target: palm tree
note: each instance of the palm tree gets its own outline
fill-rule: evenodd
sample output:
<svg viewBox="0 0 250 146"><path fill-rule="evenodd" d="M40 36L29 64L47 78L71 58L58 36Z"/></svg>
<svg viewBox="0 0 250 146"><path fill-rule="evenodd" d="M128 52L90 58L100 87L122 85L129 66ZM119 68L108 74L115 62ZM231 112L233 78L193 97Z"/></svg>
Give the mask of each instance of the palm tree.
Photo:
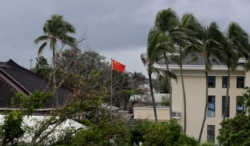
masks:
<svg viewBox="0 0 250 146"><path fill-rule="evenodd" d="M182 86L183 97L184 115L184 133L186 133L187 115L186 99L187 100L185 89L185 85L183 75L183 62L186 57L190 54L194 55L195 49L194 44L195 40L194 40L196 35L195 33L199 28L200 30L201 26L194 16L191 14L185 13L187 14L184 14L180 21L178 26L172 33L173 38L175 43L178 47L178 51L179 57L178 55L176 59L175 57L175 62L179 65L180 69ZM188 61L192 61L191 59Z"/></svg>
<svg viewBox="0 0 250 146"><path fill-rule="evenodd" d="M169 45L163 49L163 52L161 57L163 62L162 63L166 65L167 69L163 74L163 76L167 76L168 78L169 89L170 97L170 119L172 119L172 90L171 77L171 73L169 69L169 63L171 60L169 59L173 57L172 56L171 54L173 54L175 50L174 49L174 45L171 37L170 36L170 32L175 28L178 26L178 19L176 14L172 9L168 8L158 12L156 16L155 23L155 27L156 27L163 33L164 33L168 41L167 41Z"/></svg>
<svg viewBox="0 0 250 146"><path fill-rule="evenodd" d="M227 84L226 97L223 116L223 120L225 120L226 114L228 111L229 102L228 104L229 95L229 91L230 79L231 75L230 71L235 69L237 67L239 58L242 57L243 57L247 59L249 58L250 49L249 51L249 37L247 33L240 27L240 25L234 22L230 22L229 26L226 33L226 42L222 44L224 44L224 51L225 57L223 60L227 67ZM247 68L244 69L248 70Z"/></svg>
<svg viewBox="0 0 250 146"><path fill-rule="evenodd" d="M166 70L164 69L159 69L159 76L160 80L167 80L167 82L169 89L170 98L169 99L170 105L169 116L170 114L170 119L172 119L172 86L171 79L175 79L176 83L177 82L177 78L176 74L173 73L169 68L169 64L172 60L173 56L174 58L175 49L172 42L171 41L171 37L170 39L167 35L164 44L163 42L159 51L161 51L161 53L159 53L159 59L158 64L161 65L166 65Z"/></svg>
<svg viewBox="0 0 250 146"><path fill-rule="evenodd" d="M154 112L155 122L158 122L156 109L156 105L153 91L152 78L152 73L158 71L158 69L154 67L155 64L159 62L160 58L159 59L159 54L162 53L162 48L166 46L165 45L167 39L165 35L165 34L158 30L158 28L154 27L152 27L148 35L147 46L147 51L145 54L141 54L141 59L144 65L146 66L148 74L149 80L150 89L153 105Z"/></svg>
<svg viewBox="0 0 250 146"><path fill-rule="evenodd" d="M206 99L205 102L204 115L200 131L199 136L199 143L201 140L201 138L203 131L207 115L208 97L208 73L211 69L212 65L212 62L217 62L218 64L218 58L222 58L222 46L220 42L218 41L224 38L223 33L221 33L219 29L217 24L214 22L213 22L207 27L203 27L202 29L198 30L197 31L197 36L199 40L197 43L196 49L198 49L198 51L202 53L204 60L205 68L206 88L205 94Z"/></svg>
<svg viewBox="0 0 250 146"><path fill-rule="evenodd" d="M56 79L55 75L56 65L55 66L56 61L57 49L58 49L56 46L58 42L61 42L62 46L61 50L64 46L65 45L74 46L75 44L75 38L74 38L68 35L71 33L75 33L75 28L68 22L63 19L63 16L57 15L52 15L52 17L46 21L43 27L43 29L44 35L42 35L36 38L34 41L37 44L41 42L43 42L39 48L38 51L38 56L40 56L42 52L49 42L49 46L52 52L52 65L54 70L52 75L53 85L53 89L55 92L56 88Z"/></svg>
<svg viewBox="0 0 250 146"><path fill-rule="evenodd" d="M196 30L200 28L201 27L200 25L193 15L189 14L185 14L181 19L180 21L179 21L177 16L174 11L173 12L170 8L165 10L161 11L157 14L155 25L161 29L167 36L171 38L174 46L176 46L176 53L177 53L176 57L172 57L172 60L178 64L180 68L181 76L181 80L183 97L183 101L184 111L183 115L184 123L183 130L184 128L184 133L186 133L187 113L186 115L187 110L186 105L186 97L185 86L183 76L183 71L182 67L183 65L183 61L185 57L188 54L192 52L193 44L193 39L195 35Z"/></svg>

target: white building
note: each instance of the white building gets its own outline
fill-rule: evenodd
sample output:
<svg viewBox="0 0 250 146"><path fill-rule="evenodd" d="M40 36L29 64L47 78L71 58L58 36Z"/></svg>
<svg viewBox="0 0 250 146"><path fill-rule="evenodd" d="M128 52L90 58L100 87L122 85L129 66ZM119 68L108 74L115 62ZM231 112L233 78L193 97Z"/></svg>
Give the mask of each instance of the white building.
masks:
<svg viewBox="0 0 250 146"><path fill-rule="evenodd" d="M201 138L202 142L208 141L212 141L217 143L217 137L219 133L220 125L223 119L223 110L225 106L226 92L228 84L229 86L229 104L228 113L226 113L226 117L231 118L235 116L239 112L243 112L243 105L237 104L237 100L239 100L244 91L244 87L250 87L250 72L246 72L243 67L238 67L235 71L231 71L230 84L227 83L227 67L222 64L213 64L212 70L208 72L209 79L208 84L208 105L205 124ZM186 96L186 113L187 120L186 129L187 135L194 137L198 140L204 114L206 99L206 86L205 69L204 62L200 56L197 62L189 63L184 63L183 68L183 74L185 86ZM176 74L178 78L178 83L175 79L171 80L172 86L172 108L173 112L172 114L177 121L184 127L184 113L183 96L180 71L180 67L174 63L169 65L170 70ZM134 119L148 119L154 121L153 107L134 107ZM170 117L168 107L157 107L157 114L159 118L159 122L168 121ZM239 63L244 63L244 60L240 60Z"/></svg>
<svg viewBox="0 0 250 146"><path fill-rule="evenodd" d="M243 105L238 105L236 101L243 97L240 97L244 91L244 87L250 85L249 78L250 80L250 73L245 71L242 67L238 67L235 71L231 72L230 84L227 83L227 67L222 64L214 64L208 74L208 105L205 125L203 130L202 137L201 141L212 141L218 143L216 138L218 135L220 127L221 129L220 123L223 119L223 110L225 106L226 92L227 87L229 84L229 104L228 113L226 113L226 117L230 117L231 118L235 116L237 112L241 112L243 109ZM206 86L205 69L204 62L201 58L198 61L190 64L183 64L183 73L185 86L186 96L186 108L187 134L194 137L198 139L201 127L204 114L206 99ZM181 116L179 121L182 126L184 125L184 121L183 116L184 112L182 87L180 74L180 70L179 66L173 64L169 66L172 72L176 74L178 78L178 82L172 80L173 111L180 111Z"/></svg>

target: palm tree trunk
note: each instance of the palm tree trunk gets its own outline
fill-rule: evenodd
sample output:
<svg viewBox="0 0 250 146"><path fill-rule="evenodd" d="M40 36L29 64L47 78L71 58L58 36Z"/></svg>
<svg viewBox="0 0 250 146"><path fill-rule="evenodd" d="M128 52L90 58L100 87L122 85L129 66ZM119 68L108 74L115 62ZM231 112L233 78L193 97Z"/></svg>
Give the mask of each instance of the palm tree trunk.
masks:
<svg viewBox="0 0 250 146"><path fill-rule="evenodd" d="M152 81L151 74L152 74L149 70L148 72L149 79L150 89L151 95L153 104L153 108L154 112L155 122L158 122L157 116L156 105L153 91Z"/></svg>
<svg viewBox="0 0 250 146"><path fill-rule="evenodd" d="M200 144L201 140L201 139L204 127L207 115L207 111L208 101L208 73L209 72L205 71L206 83L206 98L204 111L204 115L201 128L198 141L199 141Z"/></svg>
<svg viewBox="0 0 250 146"><path fill-rule="evenodd" d="M55 101L58 106L58 97L56 87L57 89L56 84L56 56L55 49L53 49L53 55L52 60L53 70L52 77L53 87L53 91L55 95Z"/></svg>
<svg viewBox="0 0 250 146"><path fill-rule="evenodd" d="M169 99L170 105L169 104L170 109L169 113L170 111L170 120L172 120L172 104L173 106L172 101L172 86L171 79L169 71L170 71L169 68L169 66L167 62L166 61L166 65L168 72L168 79L169 91L170 97Z"/></svg>
<svg viewBox="0 0 250 146"><path fill-rule="evenodd" d="M183 99L184 113L184 126L183 130L184 128L184 132L186 135L186 122L187 118L186 113L186 97L185 88L183 74L182 63L180 66L181 77L182 85Z"/></svg>
<svg viewBox="0 0 250 146"><path fill-rule="evenodd" d="M227 83L227 87L226 96L224 109L223 116L223 122L225 120L226 116L227 112L228 114L229 99L229 93L230 79L230 75L231 77L230 73L230 69L228 66L227 75L228 73Z"/></svg>
<svg viewBox="0 0 250 146"><path fill-rule="evenodd" d="M182 49L180 46L180 67L181 77L182 85L183 99L184 113L184 126L183 127L185 135L186 133L186 123L187 119L186 112L187 114L186 109L187 111L186 106L186 97L185 88L183 75L183 71L182 64L183 64L182 61L183 60L182 53Z"/></svg>

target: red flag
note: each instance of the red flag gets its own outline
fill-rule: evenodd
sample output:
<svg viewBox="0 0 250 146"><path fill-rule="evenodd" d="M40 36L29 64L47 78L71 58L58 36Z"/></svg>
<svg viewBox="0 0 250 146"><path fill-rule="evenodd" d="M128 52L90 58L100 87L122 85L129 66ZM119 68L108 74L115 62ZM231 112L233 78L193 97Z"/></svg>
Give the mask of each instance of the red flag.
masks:
<svg viewBox="0 0 250 146"><path fill-rule="evenodd" d="M125 65L117 61L112 59L112 69L119 72L124 72L125 70Z"/></svg>

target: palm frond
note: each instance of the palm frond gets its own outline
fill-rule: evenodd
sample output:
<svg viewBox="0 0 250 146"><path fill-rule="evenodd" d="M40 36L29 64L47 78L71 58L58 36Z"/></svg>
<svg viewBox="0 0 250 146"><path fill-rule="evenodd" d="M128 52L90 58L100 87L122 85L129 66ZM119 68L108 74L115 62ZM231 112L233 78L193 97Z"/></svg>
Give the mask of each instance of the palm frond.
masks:
<svg viewBox="0 0 250 146"><path fill-rule="evenodd" d="M148 63L147 62L146 54L144 53L141 54L141 59L144 66Z"/></svg>
<svg viewBox="0 0 250 146"><path fill-rule="evenodd" d="M178 82L178 79L176 74L168 70L158 68L158 72L159 70L158 74L160 79L163 78L168 77L166 78L175 79L176 82Z"/></svg>
<svg viewBox="0 0 250 146"><path fill-rule="evenodd" d="M198 58L196 55L193 55L193 57L192 55L188 61L188 63L193 62L197 62Z"/></svg>
<svg viewBox="0 0 250 146"><path fill-rule="evenodd" d="M178 18L175 12L170 8L169 8L158 12L156 16L155 25L158 28L163 32L165 32L174 28L177 27L179 22L178 23Z"/></svg>
<svg viewBox="0 0 250 146"><path fill-rule="evenodd" d="M41 41L45 41L48 40L48 36L47 35L44 35L40 36L34 40L34 43L37 44Z"/></svg>
<svg viewBox="0 0 250 146"><path fill-rule="evenodd" d="M238 52L235 53L237 53L241 56L247 58L248 58L248 57L250 53L249 36L241 27L240 25L235 22L231 22L228 28L228 37L230 42L233 47L234 50Z"/></svg>
<svg viewBox="0 0 250 146"><path fill-rule="evenodd" d="M48 42L45 42L39 47L38 52L39 57L46 46L48 44L46 43Z"/></svg>
<svg viewBox="0 0 250 146"><path fill-rule="evenodd" d="M67 32L71 33L75 33L76 30L75 29L69 22L65 21L64 20L64 24L63 24Z"/></svg>
<svg viewBox="0 0 250 146"><path fill-rule="evenodd" d="M72 46L76 45L76 39L74 37L68 36L67 35L60 38L61 41L62 39L62 43L65 44Z"/></svg>

